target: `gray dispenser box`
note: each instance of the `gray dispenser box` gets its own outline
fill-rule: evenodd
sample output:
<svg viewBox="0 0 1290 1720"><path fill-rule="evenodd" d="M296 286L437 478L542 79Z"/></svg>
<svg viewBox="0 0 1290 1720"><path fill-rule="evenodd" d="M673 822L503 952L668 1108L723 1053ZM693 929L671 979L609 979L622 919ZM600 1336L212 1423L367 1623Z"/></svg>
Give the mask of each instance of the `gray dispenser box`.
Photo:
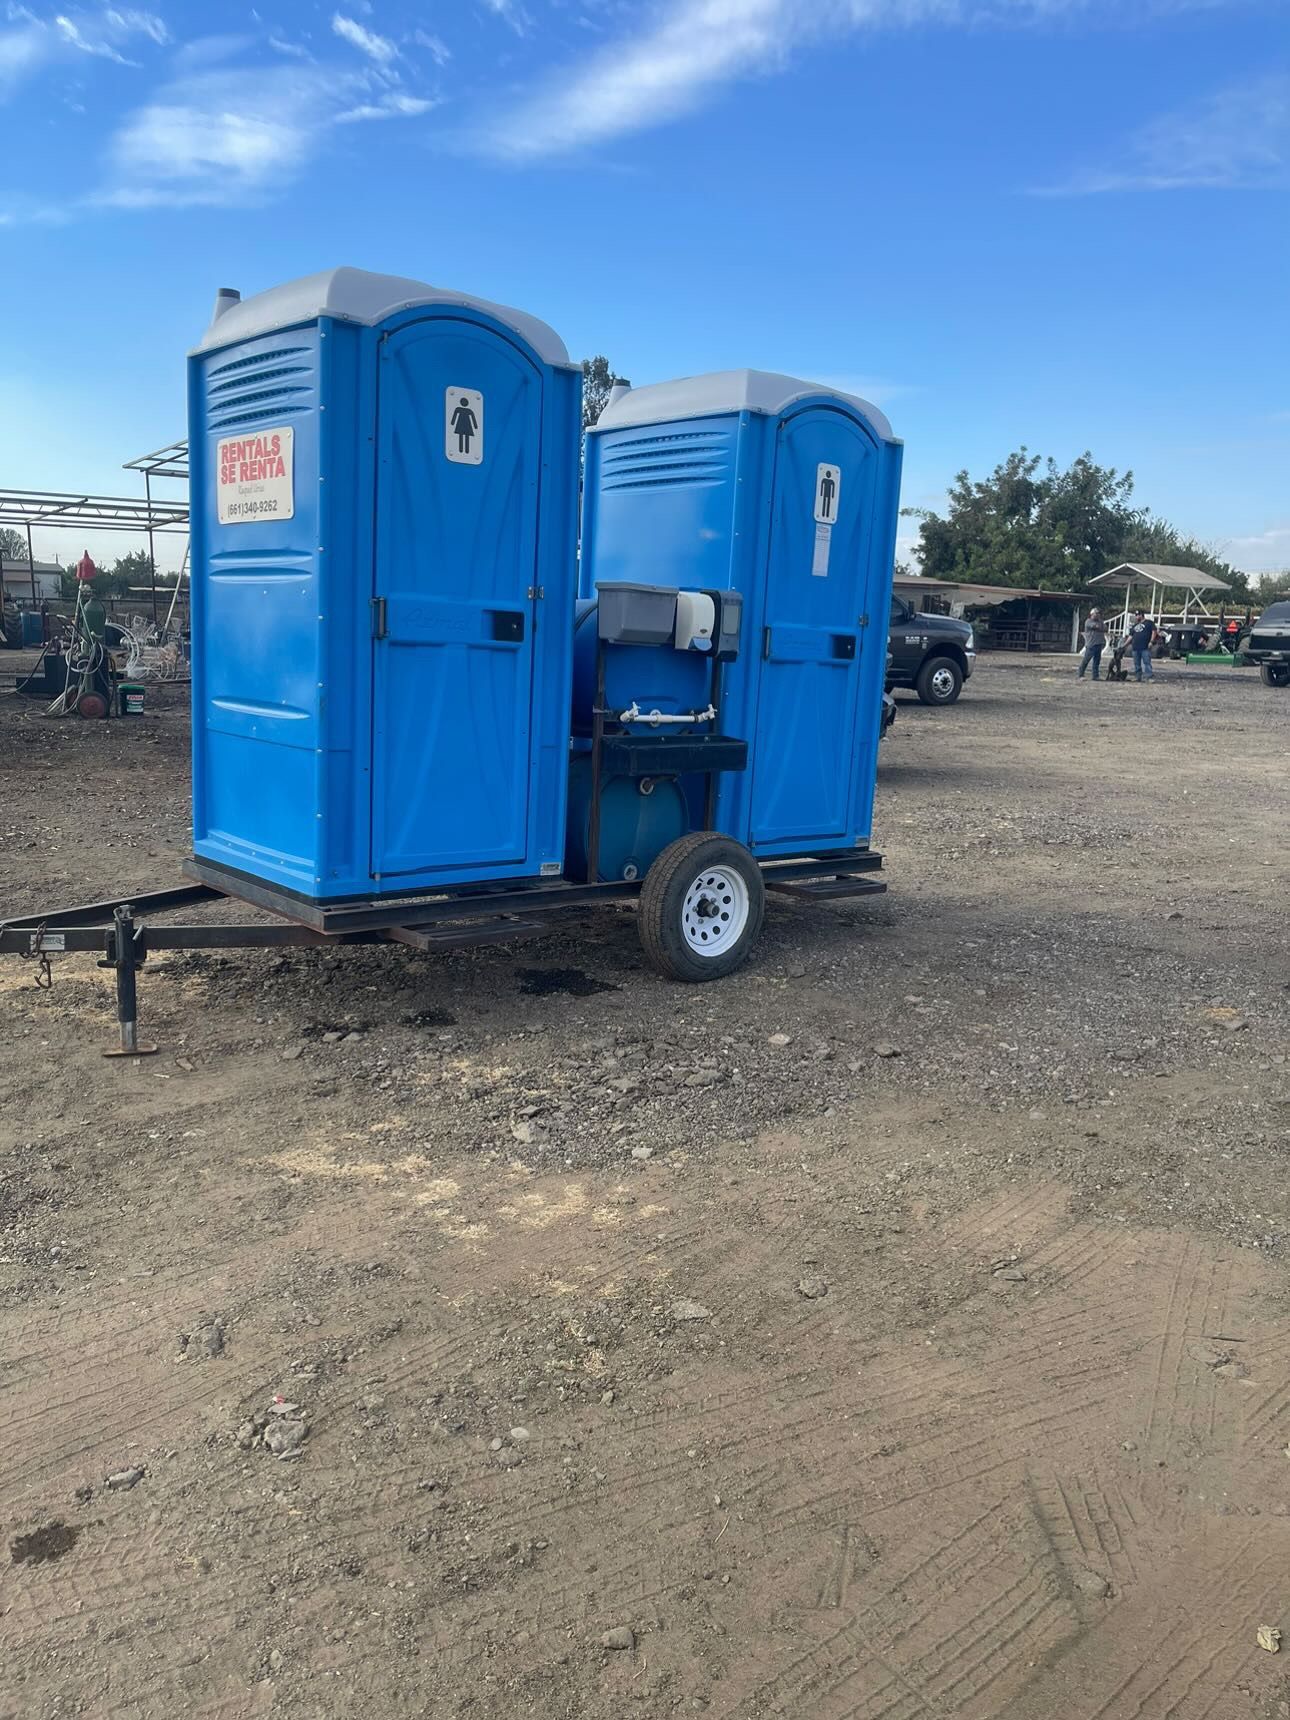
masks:
<svg viewBox="0 0 1290 1720"><path fill-rule="evenodd" d="M632 582L602 582L597 585L599 639L607 643L655 645L670 645L673 641L679 588Z"/></svg>

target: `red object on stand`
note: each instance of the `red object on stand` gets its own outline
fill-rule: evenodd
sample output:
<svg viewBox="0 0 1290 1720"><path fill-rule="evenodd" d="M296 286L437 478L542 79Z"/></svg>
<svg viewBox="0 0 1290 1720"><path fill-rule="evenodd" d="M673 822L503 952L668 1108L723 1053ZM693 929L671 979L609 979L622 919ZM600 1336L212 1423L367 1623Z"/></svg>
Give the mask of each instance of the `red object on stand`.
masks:
<svg viewBox="0 0 1290 1720"><path fill-rule="evenodd" d="M91 581L96 577L98 570L87 549L78 563L76 569L76 576L78 580L87 583Z"/></svg>

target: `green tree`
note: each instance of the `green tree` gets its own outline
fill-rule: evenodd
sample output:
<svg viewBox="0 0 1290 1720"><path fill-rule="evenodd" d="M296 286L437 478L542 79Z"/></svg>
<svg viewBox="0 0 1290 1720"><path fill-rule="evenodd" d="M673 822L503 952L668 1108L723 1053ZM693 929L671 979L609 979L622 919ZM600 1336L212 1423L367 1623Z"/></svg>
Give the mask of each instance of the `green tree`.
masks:
<svg viewBox="0 0 1290 1720"><path fill-rule="evenodd" d="M1290 568L1279 571L1263 573L1251 582L1251 596L1256 606L1265 607L1274 601L1290 599Z"/></svg>
<svg viewBox="0 0 1290 1720"><path fill-rule="evenodd" d="M0 526L0 558L26 561L28 553L26 534L14 527Z"/></svg>
<svg viewBox="0 0 1290 1720"><path fill-rule="evenodd" d="M114 584L114 595L127 596L130 587L150 587L152 580L152 564L147 549L138 549L127 553L117 558L108 577ZM158 583L162 578L158 575Z"/></svg>
<svg viewBox="0 0 1290 1720"><path fill-rule="evenodd" d="M119 561L111 571L100 567L92 580L88 582L90 591L99 598L111 598L125 595L132 576L117 571ZM77 578L76 563L72 563L62 571L60 597L64 602L74 602L82 582Z"/></svg>
<svg viewBox="0 0 1290 1720"><path fill-rule="evenodd" d="M1051 458L1044 460L1024 447L1013 453L984 480L972 480L965 469L955 477L944 516L929 510L905 510L919 520L922 573L946 579L1057 590L1086 589L1091 578L1124 560L1196 566L1230 582L1239 596L1245 594L1245 578L1217 555L1133 503L1133 472L1100 467L1087 451L1063 469Z"/></svg>
<svg viewBox="0 0 1290 1720"><path fill-rule="evenodd" d="M607 359L602 354L582 361L583 386L582 409L582 422L584 430L595 424L604 408L614 383L618 380Z"/></svg>

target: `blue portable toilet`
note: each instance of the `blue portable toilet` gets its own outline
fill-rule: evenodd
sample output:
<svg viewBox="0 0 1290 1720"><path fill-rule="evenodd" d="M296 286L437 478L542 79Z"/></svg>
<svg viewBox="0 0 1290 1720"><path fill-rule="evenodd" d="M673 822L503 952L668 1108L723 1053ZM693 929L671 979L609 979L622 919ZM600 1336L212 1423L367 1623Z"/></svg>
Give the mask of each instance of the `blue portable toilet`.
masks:
<svg viewBox="0 0 1290 1720"><path fill-rule="evenodd" d="M563 860L581 380L559 336L533 316L407 279L338 267L242 300L223 290L210 326L190 360L194 857L199 873L237 895L251 884L310 901L404 895L467 882L559 875Z"/></svg>
<svg viewBox="0 0 1290 1720"><path fill-rule="evenodd" d="M742 648L725 670L720 728L749 742L748 768L720 776L713 827L747 846L760 859L866 848L871 831L899 497L901 446L882 412L860 399L790 376L740 369L625 391L608 406L587 438L581 592L591 598L601 583L661 581L685 589L738 591L743 595ZM677 653L671 671L680 689L693 667ZM666 655L659 658L654 680L669 673Z"/></svg>

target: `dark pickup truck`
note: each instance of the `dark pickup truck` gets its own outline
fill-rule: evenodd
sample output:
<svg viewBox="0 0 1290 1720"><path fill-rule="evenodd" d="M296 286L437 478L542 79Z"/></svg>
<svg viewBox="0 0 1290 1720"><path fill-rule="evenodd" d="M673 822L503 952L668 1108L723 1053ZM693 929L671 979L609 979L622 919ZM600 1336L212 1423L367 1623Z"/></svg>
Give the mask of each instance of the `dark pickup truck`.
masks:
<svg viewBox="0 0 1290 1720"><path fill-rule="evenodd" d="M1290 686L1290 600L1273 602L1259 617L1249 632L1242 636L1239 647L1240 653L1248 663L1258 664L1264 684L1281 687Z"/></svg>
<svg viewBox="0 0 1290 1720"><path fill-rule="evenodd" d="M950 705L957 699L964 683L971 675L975 661L975 646L972 625L949 617L918 613L899 596L893 595L891 602L886 688L913 688L923 703L934 706Z"/></svg>

